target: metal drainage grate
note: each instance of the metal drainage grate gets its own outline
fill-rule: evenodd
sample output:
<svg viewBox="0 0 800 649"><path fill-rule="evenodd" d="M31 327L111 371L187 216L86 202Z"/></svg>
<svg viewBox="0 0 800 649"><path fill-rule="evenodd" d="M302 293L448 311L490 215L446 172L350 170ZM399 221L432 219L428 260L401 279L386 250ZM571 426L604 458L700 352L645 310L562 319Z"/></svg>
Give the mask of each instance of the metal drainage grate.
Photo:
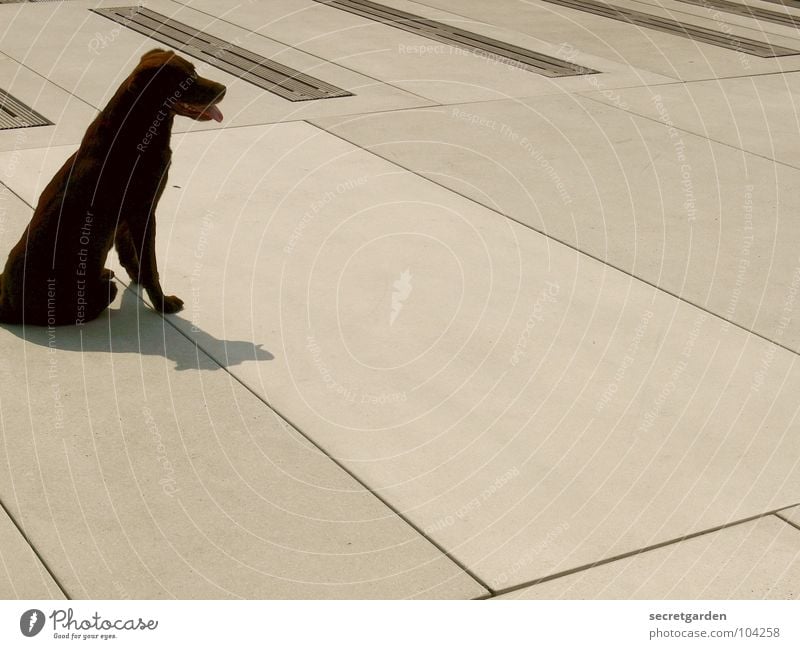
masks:
<svg viewBox="0 0 800 649"><path fill-rule="evenodd" d="M800 0L763 0L766 2L782 5L788 7L800 8Z"/></svg>
<svg viewBox="0 0 800 649"><path fill-rule="evenodd" d="M496 40L465 30L366 0L315 0L316 2L374 20L402 30L472 52L499 62L529 70L548 77L561 77L597 73L597 71L566 61Z"/></svg>
<svg viewBox="0 0 800 649"><path fill-rule="evenodd" d="M767 58L800 54L800 51L773 45L768 43L684 23L674 20L591 0L543 0L546 2L618 20L642 27L649 28L674 35L760 57Z"/></svg>
<svg viewBox="0 0 800 649"><path fill-rule="evenodd" d="M681 2L702 7L709 9L716 9L724 12L770 22L784 25L795 28L800 27L800 18L789 14L751 6L739 4L728 0L677 0Z"/></svg>
<svg viewBox="0 0 800 649"><path fill-rule="evenodd" d="M291 101L302 101L349 96L354 94L268 59L165 16L141 7L92 8L92 11L140 33L232 74L257 86Z"/></svg>
<svg viewBox="0 0 800 649"><path fill-rule="evenodd" d="M54 125L50 121L0 88L0 130L41 126Z"/></svg>

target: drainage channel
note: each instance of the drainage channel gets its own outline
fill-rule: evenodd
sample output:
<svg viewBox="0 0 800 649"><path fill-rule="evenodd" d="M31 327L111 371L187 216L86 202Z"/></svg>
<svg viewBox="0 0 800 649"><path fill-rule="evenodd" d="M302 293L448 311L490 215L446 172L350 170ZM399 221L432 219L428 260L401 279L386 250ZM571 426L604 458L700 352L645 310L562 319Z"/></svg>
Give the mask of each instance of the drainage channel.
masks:
<svg viewBox="0 0 800 649"><path fill-rule="evenodd" d="M763 1L788 7L800 8L800 0L763 0Z"/></svg>
<svg viewBox="0 0 800 649"><path fill-rule="evenodd" d="M366 0L314 0L318 3L371 19L408 32L462 49L470 51L479 56L515 67L522 68L549 77L558 77L593 74L598 71L566 61L506 43L475 33Z"/></svg>
<svg viewBox="0 0 800 649"><path fill-rule="evenodd" d="M741 4L725 0L677 0L680 2L710 9L717 9L724 12L783 25L796 28L800 27L800 17L795 16L785 13Z"/></svg>
<svg viewBox="0 0 800 649"><path fill-rule="evenodd" d="M699 42L729 49L763 58L770 58L800 54L800 51L718 31L657 16L592 0L543 0L549 3L629 23L636 26L653 29Z"/></svg>
<svg viewBox="0 0 800 649"><path fill-rule="evenodd" d="M0 130L53 125L53 123L5 91L0 88Z"/></svg>
<svg viewBox="0 0 800 649"><path fill-rule="evenodd" d="M353 96L352 93L254 53L163 15L142 7L93 8L91 11L200 60L204 61L220 69L290 101L303 101Z"/></svg>

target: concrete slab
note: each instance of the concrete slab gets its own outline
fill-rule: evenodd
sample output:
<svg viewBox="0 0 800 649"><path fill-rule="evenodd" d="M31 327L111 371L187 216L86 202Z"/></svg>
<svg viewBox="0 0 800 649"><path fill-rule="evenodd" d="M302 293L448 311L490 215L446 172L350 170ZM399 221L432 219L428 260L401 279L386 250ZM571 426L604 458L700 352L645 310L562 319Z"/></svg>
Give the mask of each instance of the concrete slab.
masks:
<svg viewBox="0 0 800 649"><path fill-rule="evenodd" d="M735 37L743 37L760 41L774 45L797 49L800 43L796 29L783 27L769 22L762 22L749 18L738 17L734 14L721 11L710 6L694 6L674 0L665 0L660 3L637 0L609 0L608 4L612 4L623 9L630 9L658 17L668 18L689 25L702 27ZM645 29L649 33L654 30Z"/></svg>
<svg viewBox="0 0 800 649"><path fill-rule="evenodd" d="M99 110L104 106L145 51L164 45L88 10L96 6L126 6L124 2L109 0L100 3L84 0L67 3L38 3L21 13L11 5L0 6L0 14L9 22L0 47L7 54ZM229 88L222 107L226 127L305 119L311 116L322 116L421 106L431 102L367 77L166 0L155 0L147 4L148 8L234 43L246 49L353 92L356 96L303 102L291 102L222 71L204 62L192 59L201 74L225 84ZM71 142L78 143L91 119L78 119L62 126L71 136ZM218 128L217 122L201 123L179 118L175 131L206 130Z"/></svg>
<svg viewBox="0 0 800 649"><path fill-rule="evenodd" d="M665 111L675 127L796 167L800 167L800 117L796 108L800 102L800 72L775 75L764 75L660 86L656 88L619 90L613 97L609 93L594 92L587 95L599 101L616 106L625 105L626 109L659 121Z"/></svg>
<svg viewBox="0 0 800 649"><path fill-rule="evenodd" d="M774 516L767 517L733 526L661 548L592 568L541 584L508 593L502 599L721 599L797 599L800 579L800 531Z"/></svg>
<svg viewBox="0 0 800 649"><path fill-rule="evenodd" d="M793 189L800 181L797 170L670 127L670 104L653 102L661 120L649 119L581 97L546 97L516 101L496 102L316 121L327 130L570 245L793 350L800 350L800 334L794 297L800 285L800 265L793 242L800 238L800 224L794 217L800 210L800 199ZM614 90L606 101L625 106L625 98Z"/></svg>
<svg viewBox="0 0 800 649"><path fill-rule="evenodd" d="M22 232L30 219L32 213L30 207L21 200L5 185L0 182L0 248L5 255L20 238ZM4 266L6 257L1 260Z"/></svg>
<svg viewBox="0 0 800 649"><path fill-rule="evenodd" d="M521 0L487 3L480 0L424 0L425 5L538 37L549 42L561 44L564 51L598 56L662 75L688 80L747 75L800 69L800 57L794 56L764 59L648 29L644 29L618 21L547 3ZM742 33L741 28L714 21L687 20L719 31ZM628 5L639 10L651 12L651 7L639 3ZM762 40L755 30L747 30L747 35Z"/></svg>
<svg viewBox="0 0 800 649"><path fill-rule="evenodd" d="M84 131L96 113L92 107L39 75L10 59L5 58L0 61L0 87L51 121L54 125L27 128L0 130L0 151L10 151L29 148L39 148L77 142L81 139L75 133L77 129Z"/></svg>
<svg viewBox="0 0 800 649"><path fill-rule="evenodd" d="M788 522L796 527L800 528L800 506L784 510L779 513L779 516Z"/></svg>
<svg viewBox="0 0 800 649"><path fill-rule="evenodd" d="M251 30L440 103L488 100L568 92L596 88L624 87L670 81L671 77L649 73L633 65L581 52L563 51L561 45L543 37L542 33L527 34L460 17L412 2L391 2L383 4L552 56L569 60L604 73L600 75L589 75L551 79L489 59L361 17L308 0L272 0L238 4L224 12L224 19ZM215 0L192 0L191 7L213 14L218 12Z"/></svg>
<svg viewBox="0 0 800 649"><path fill-rule="evenodd" d="M797 31L795 27L764 19L759 19L722 10L710 3L704 6L700 4L696 5L678 0L636 0L634 4L627 5L642 11L652 11L654 7L663 10L668 10L675 19L683 21L690 20L694 17L712 21L717 27L710 27L721 30L726 26L731 27L735 26L765 34L768 39L770 34L779 35L794 39L797 39ZM791 6L755 0L748 0L745 6L758 10L766 10L784 16L793 17L800 20L800 12Z"/></svg>
<svg viewBox="0 0 800 649"><path fill-rule="evenodd" d="M5 511L0 508L0 599L24 599L28 600L41 599L63 599L64 595Z"/></svg>
<svg viewBox="0 0 800 649"><path fill-rule="evenodd" d="M71 597L96 599L143 598L333 598L478 597L486 592L429 542L302 437L198 348L225 349L224 366L273 361L269 349L245 340L218 339L198 329L190 342L126 290L104 317L81 328L28 328L0 325L0 352L4 360L0 373L0 463L7 468L0 477L0 498L27 532ZM0 255L3 259L22 225L26 210L15 197L5 196L6 229L15 231L14 237L3 235ZM38 572L23 592L45 595ZM0 552L20 553L9 545L0 520Z"/></svg>
<svg viewBox="0 0 800 649"><path fill-rule="evenodd" d="M174 324L462 562L495 588L510 586L797 502L796 479L800 438L794 434L800 376L794 355L730 325L309 125L298 123L182 135L175 139L170 184L159 210L159 256L165 289L186 298L186 311ZM24 195L39 163L32 152L22 152L14 187ZM225 340L251 341L270 351L275 360L246 357ZM225 176L202 160L232 160ZM188 398L173 411L192 410Z"/></svg>

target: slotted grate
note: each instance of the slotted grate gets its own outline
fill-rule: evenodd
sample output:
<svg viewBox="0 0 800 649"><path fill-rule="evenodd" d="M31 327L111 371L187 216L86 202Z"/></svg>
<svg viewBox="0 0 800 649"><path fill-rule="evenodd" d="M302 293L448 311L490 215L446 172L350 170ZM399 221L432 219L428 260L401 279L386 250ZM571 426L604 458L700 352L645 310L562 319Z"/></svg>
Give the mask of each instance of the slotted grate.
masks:
<svg viewBox="0 0 800 649"><path fill-rule="evenodd" d="M800 17L796 17L789 14L757 7L753 7L725 0L677 0L684 3L702 7L709 9L716 9L724 12L770 22L796 28L800 26Z"/></svg>
<svg viewBox="0 0 800 649"><path fill-rule="evenodd" d="M506 43L475 33L366 0L315 0L316 2L374 20L405 31L450 45L505 64L535 72L548 77L562 77L597 73L597 71L566 61Z"/></svg>
<svg viewBox="0 0 800 649"><path fill-rule="evenodd" d="M589 13L625 22L638 26L648 28L712 45L741 52L763 58L770 58L800 54L800 51L763 42L674 20L591 0L543 0L546 2Z"/></svg>
<svg viewBox="0 0 800 649"><path fill-rule="evenodd" d="M800 8L800 0L763 0L773 4L777 4L789 7Z"/></svg>
<svg viewBox="0 0 800 649"><path fill-rule="evenodd" d="M5 91L0 88L0 130L41 126L52 125L53 123Z"/></svg>
<svg viewBox="0 0 800 649"><path fill-rule="evenodd" d="M770 2L775 5L782 5L785 7L795 7L796 9L800 9L800 0L764 0L764 2Z"/></svg>
<svg viewBox="0 0 800 649"><path fill-rule="evenodd" d="M249 51L161 14L142 7L115 7L91 9L96 13L195 58L203 61L290 101L303 101L351 96L352 93Z"/></svg>

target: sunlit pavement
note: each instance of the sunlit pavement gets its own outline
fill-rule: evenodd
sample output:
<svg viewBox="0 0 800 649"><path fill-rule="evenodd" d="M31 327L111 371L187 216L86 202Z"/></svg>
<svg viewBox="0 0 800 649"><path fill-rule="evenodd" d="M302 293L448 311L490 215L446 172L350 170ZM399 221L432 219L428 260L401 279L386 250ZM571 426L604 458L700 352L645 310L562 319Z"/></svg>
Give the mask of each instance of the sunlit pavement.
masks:
<svg viewBox="0 0 800 649"><path fill-rule="evenodd" d="M151 0L145 8L336 87L348 96L292 101L190 55L201 74L227 85L222 124L176 118L169 182L158 210L158 257L164 290L184 298L185 310L165 318L152 311L111 255L121 290L114 305L92 324L54 329L0 325L0 597L13 598L549 598L793 598L800 574L800 371L800 121L795 105L800 95L800 7L751 0L759 20L713 2L613 0L613 6L713 31L713 44L542 0L384 0L380 4L562 61L576 70L567 76L548 76L495 54L482 54L315 0L259 0L244 2ZM143 53L162 44L91 10L125 3L68 1L0 5L0 87L53 124L0 130L0 251L3 261L30 217L38 195ZM779 57L745 53L772 46Z"/></svg>

